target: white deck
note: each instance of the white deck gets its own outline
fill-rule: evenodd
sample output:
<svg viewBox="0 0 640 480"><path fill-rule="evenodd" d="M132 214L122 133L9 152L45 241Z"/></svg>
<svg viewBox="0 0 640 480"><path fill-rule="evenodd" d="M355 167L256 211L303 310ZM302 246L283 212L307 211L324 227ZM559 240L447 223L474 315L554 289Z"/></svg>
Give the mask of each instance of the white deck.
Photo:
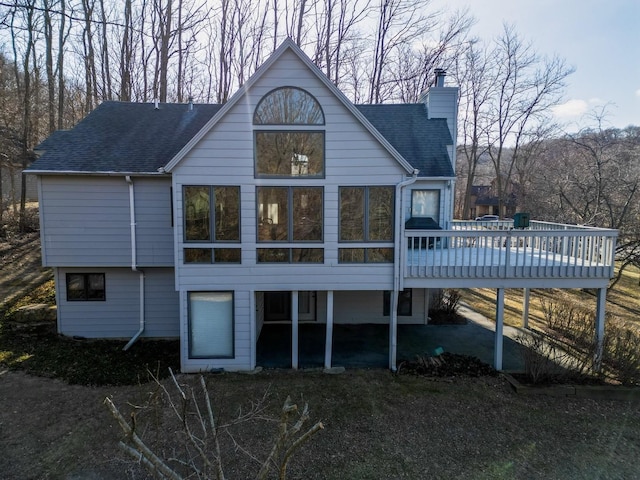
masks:
<svg viewBox="0 0 640 480"><path fill-rule="evenodd" d="M476 286L499 287L535 287L594 288L606 286L613 274L615 246L618 231L612 230L532 222L531 228L523 230L513 230L507 222L454 222L454 230L405 231L407 250L403 253L401 263L405 266L403 284L407 287L472 287Z"/></svg>

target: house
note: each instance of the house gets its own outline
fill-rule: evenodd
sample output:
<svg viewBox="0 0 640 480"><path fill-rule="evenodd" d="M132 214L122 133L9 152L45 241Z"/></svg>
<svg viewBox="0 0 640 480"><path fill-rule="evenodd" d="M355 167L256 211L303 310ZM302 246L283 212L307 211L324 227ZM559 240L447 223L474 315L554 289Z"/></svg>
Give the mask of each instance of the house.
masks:
<svg viewBox="0 0 640 480"><path fill-rule="evenodd" d="M500 211L500 202L498 194L497 179L494 178L489 185L473 185L471 190L470 211L471 219L485 215L497 215L502 218L511 218L516 213L518 205L517 185L503 177L503 187L505 190L503 197L502 211Z"/></svg>
<svg viewBox="0 0 640 480"><path fill-rule="evenodd" d="M325 326L325 366L332 366L333 324L376 323L389 325L389 367L396 369L397 323L426 323L430 289L454 286L489 286L498 289L498 327L496 333L496 366L501 367L503 293L505 287L586 286L600 289L599 327L603 328L605 287L612 271L615 232L600 230L528 230L524 232L453 222L457 88L445 86L441 75L417 105L353 105L291 40L286 40L225 105L103 103L70 131L56 132L39 146L40 157L29 170L38 177L43 263L55 270L59 333L72 336L129 339L126 349L139 338L180 337L182 371L249 370L256 367L256 343L265 323L284 322L291 327L291 367L298 368L299 324L312 321Z"/></svg>

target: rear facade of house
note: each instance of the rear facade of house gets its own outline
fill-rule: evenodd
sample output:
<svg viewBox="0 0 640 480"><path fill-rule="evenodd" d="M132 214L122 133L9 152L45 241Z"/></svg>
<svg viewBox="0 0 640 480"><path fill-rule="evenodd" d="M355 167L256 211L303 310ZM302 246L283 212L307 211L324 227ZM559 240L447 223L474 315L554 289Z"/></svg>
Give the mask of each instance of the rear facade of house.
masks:
<svg viewBox="0 0 640 480"><path fill-rule="evenodd" d="M264 324L277 321L292 326L291 366L298 367L297 338L299 325L306 322L326 325L326 366L331 366L331 332L333 324L388 323L427 323L428 288L402 289L400 250L406 248L404 225L406 221L446 229L451 226L455 162L455 132L457 89L439 83L426 92L423 103L407 105L352 105L290 40L285 42L226 105L104 103L69 132L57 132L40 145L40 157L29 170L38 178L43 262L55 271L59 332L73 337L126 339L129 346L139 338L180 338L182 371L249 370L256 367L256 345ZM395 350L390 344L390 366L394 368Z"/></svg>

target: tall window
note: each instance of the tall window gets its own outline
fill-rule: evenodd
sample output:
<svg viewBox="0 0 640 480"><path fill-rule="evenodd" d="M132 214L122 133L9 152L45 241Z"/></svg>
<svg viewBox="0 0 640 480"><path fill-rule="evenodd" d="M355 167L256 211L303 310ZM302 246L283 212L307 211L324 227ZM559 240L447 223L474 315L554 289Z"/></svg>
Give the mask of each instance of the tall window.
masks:
<svg viewBox="0 0 640 480"><path fill-rule="evenodd" d="M345 243L349 242L386 243L393 242L394 210L394 188L387 186L372 186L368 187L340 187L340 242ZM385 263L393 261L393 248L383 247L374 247L370 248L339 248L339 262L344 263Z"/></svg>
<svg viewBox="0 0 640 480"><path fill-rule="evenodd" d="M270 92L262 98L254 113L253 125L270 126L294 126L293 130L280 128L256 130L254 135L255 149L255 177L285 177L322 178L324 174L324 131L317 127L324 125L324 117L321 107L314 97L303 90L293 87L281 87Z"/></svg>
<svg viewBox="0 0 640 480"><path fill-rule="evenodd" d="M340 242L393 242L394 194L393 187L340 187Z"/></svg>
<svg viewBox="0 0 640 480"><path fill-rule="evenodd" d="M411 217L430 217L437 222L439 219L439 210L440 190L412 190L411 205Z"/></svg>
<svg viewBox="0 0 640 480"><path fill-rule="evenodd" d="M323 238L323 187L257 187L257 207L258 227L257 238L258 242L321 242Z"/></svg>
<svg viewBox="0 0 640 480"><path fill-rule="evenodd" d="M323 187L257 187L257 216L258 220L257 241L267 243L318 243L323 241ZM324 252L323 248L257 248L257 262L262 263L324 263Z"/></svg>
<svg viewBox="0 0 640 480"><path fill-rule="evenodd" d="M240 194L239 187L231 186L183 186L184 223L184 238L186 242L238 242L240 238Z"/></svg>

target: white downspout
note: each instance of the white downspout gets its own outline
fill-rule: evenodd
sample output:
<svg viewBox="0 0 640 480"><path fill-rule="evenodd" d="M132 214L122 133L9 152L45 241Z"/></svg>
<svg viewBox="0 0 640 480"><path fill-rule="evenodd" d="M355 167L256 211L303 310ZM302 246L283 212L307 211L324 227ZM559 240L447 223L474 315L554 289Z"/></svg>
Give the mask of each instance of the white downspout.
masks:
<svg viewBox="0 0 640 480"><path fill-rule="evenodd" d="M129 200L131 239L131 271L139 273L140 291L140 324L139 329L136 333L123 348L124 351L128 350L137 340L144 331L145 329L145 277L144 272L137 267L137 252L136 229L135 204L134 195L134 185L131 178L128 174L125 178L129 188Z"/></svg>
<svg viewBox="0 0 640 480"><path fill-rule="evenodd" d="M389 355L389 368L394 372L396 371L397 343L397 313L398 299L401 283L401 266L404 255L402 255L404 240L402 233L402 227L404 219L404 211L403 188L414 183L417 180L418 170L414 169L412 177L397 184L396 187L396 196L398 208L395 218L395 240L396 248L394 248L394 277L392 297L390 308L390 332Z"/></svg>

